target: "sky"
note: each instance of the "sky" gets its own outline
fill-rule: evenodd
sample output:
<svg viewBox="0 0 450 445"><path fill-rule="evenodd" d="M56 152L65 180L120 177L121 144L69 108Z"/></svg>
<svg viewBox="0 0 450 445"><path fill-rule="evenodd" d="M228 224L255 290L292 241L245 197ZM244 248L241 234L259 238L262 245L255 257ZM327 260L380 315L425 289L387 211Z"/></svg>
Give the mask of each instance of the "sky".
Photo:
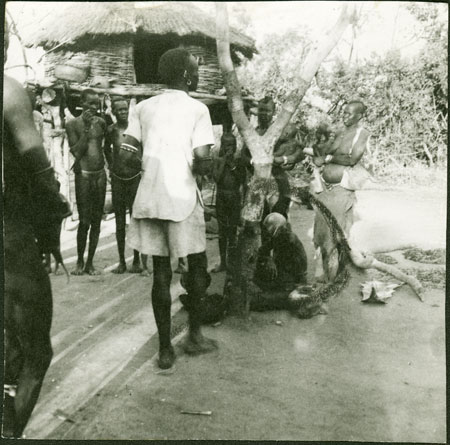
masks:
<svg viewBox="0 0 450 445"><path fill-rule="evenodd" d="M376 1L356 2L362 16L363 25L356 29L349 27L335 51L344 57L348 56L353 42L353 58L367 59L374 53L382 54L392 48L400 49L403 56L407 57L416 54L423 43L419 40L412 38L414 32L421 33L417 23L406 9L402 7L402 2ZM231 23L236 21L235 9L245 13L249 20L249 28L245 31L254 38L258 44L273 33L281 33L291 29L309 33L313 39L320 38L326 30L332 26L338 15L343 2L331 1L270 1L266 2L227 2ZM65 6L64 2L14 2L7 3L7 8L18 25L19 31L26 31L38 20ZM22 51L17 39L12 38L6 67L23 63ZM36 61L42 54L42 50L27 50L28 63L34 67L38 77L43 76L43 66ZM213 15L215 11L213 2L196 2L197 6ZM23 81L25 76L24 68L7 70L7 73ZM440 4L440 19L447 20L448 15L448 4ZM145 6L147 2L135 2L136 6Z"/></svg>

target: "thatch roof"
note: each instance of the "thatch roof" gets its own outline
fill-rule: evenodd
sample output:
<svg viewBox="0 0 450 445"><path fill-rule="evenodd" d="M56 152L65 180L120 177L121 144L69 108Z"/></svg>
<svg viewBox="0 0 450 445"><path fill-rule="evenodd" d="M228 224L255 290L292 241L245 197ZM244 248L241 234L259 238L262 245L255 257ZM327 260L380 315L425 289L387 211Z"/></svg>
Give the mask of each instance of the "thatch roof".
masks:
<svg viewBox="0 0 450 445"><path fill-rule="evenodd" d="M138 30L145 33L162 35L173 34L180 36L191 36L215 39L215 19L204 12L190 2L171 2L149 2L149 6L136 8L132 2L71 2L61 10L49 15L37 25L33 32L23 37L27 46L42 46L49 48L59 44L75 44L80 38L134 34ZM230 28L230 41L232 48L241 51L244 55L249 56L255 52L254 40L234 28Z"/></svg>

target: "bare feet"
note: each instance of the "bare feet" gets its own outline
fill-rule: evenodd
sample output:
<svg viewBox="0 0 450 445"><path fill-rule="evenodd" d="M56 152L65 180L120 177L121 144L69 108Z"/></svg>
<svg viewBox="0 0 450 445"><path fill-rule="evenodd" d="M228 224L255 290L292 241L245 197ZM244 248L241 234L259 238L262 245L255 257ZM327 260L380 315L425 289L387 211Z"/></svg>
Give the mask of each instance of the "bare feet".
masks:
<svg viewBox="0 0 450 445"><path fill-rule="evenodd" d="M79 276L83 275L85 273L84 268L84 264L80 262L77 262L76 268L71 272L72 275Z"/></svg>
<svg viewBox="0 0 450 445"><path fill-rule="evenodd" d="M149 271L149 270L145 268L145 270L144 268L140 274L140 276L146 277L150 277L152 273L152 271Z"/></svg>
<svg viewBox="0 0 450 445"><path fill-rule="evenodd" d="M96 270L92 264L88 265L85 266L84 272L92 276L95 276L100 275L100 272Z"/></svg>
<svg viewBox="0 0 450 445"><path fill-rule="evenodd" d="M218 273L224 271L226 271L226 266L221 263L217 265L210 271L213 273Z"/></svg>
<svg viewBox="0 0 450 445"><path fill-rule="evenodd" d="M159 368L164 369L168 369L172 367L175 360L175 354L174 350L172 346L170 346L170 347L162 349L160 349L158 361L158 364Z"/></svg>
<svg viewBox="0 0 450 445"><path fill-rule="evenodd" d="M116 268L112 270L112 273L117 274L122 274L126 272L127 268L125 263L119 263L119 264Z"/></svg>
<svg viewBox="0 0 450 445"><path fill-rule="evenodd" d="M139 264L137 264L133 263L129 270L130 273L142 273L143 271Z"/></svg>
<svg viewBox="0 0 450 445"><path fill-rule="evenodd" d="M217 349L218 347L217 341L205 337L200 333L194 335L189 333L186 338L182 346L185 353L191 355L198 355L211 352Z"/></svg>

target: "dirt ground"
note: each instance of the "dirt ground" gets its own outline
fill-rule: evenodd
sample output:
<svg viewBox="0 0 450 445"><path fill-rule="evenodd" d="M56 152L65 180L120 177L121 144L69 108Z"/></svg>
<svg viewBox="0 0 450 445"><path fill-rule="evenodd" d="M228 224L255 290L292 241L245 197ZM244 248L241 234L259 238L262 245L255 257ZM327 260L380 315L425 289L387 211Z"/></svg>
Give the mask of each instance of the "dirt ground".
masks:
<svg viewBox="0 0 450 445"><path fill-rule="evenodd" d="M37 406L25 433L27 438L44 439L183 439L320 440L446 442L445 290L427 287L423 304L406 285L398 288L386 306L361 304L360 284L374 275L353 270L349 284L341 294L330 302L328 315L320 315L308 320L300 320L285 312L252 313L249 320L231 317L218 326L205 327L206 334L218 340L220 347L214 354L197 357L183 355L179 346L186 317L177 297L182 291L175 274L173 287L173 324L179 333L175 338L177 360L172 370L162 372L156 367L157 337L150 301L151 279L129 274L117 276L109 273L117 259L114 237L114 220L104 222L97 265L105 271L100 277L72 277L68 286L64 277L52 277L55 303L52 337L55 353ZM389 193L390 206L396 210L395 223L404 220L411 240L424 247L422 231L430 230L429 210L434 216L430 247L445 247L445 213L441 195L416 195L414 205L408 192L395 191L397 198ZM314 275L313 249L308 234L312 226L313 212L294 204L290 214L293 227L305 246L310 264L309 279ZM412 262L403 258L404 240L384 233L374 251L383 251L389 240L391 254L398 262L397 267L440 267ZM75 231L64 233L64 255L73 267L75 251ZM386 200L379 194L367 194L359 200L359 209L370 208L370 201L385 206ZM366 213L364 230L370 234L370 227L388 223L373 211ZM217 239L210 239L207 250L210 267L217 261ZM224 275L215 275L210 291L220 291ZM182 411L210 411L211 415L182 414ZM359 239L376 247L377 241L360 235ZM407 218L415 217L414 224L407 225Z"/></svg>

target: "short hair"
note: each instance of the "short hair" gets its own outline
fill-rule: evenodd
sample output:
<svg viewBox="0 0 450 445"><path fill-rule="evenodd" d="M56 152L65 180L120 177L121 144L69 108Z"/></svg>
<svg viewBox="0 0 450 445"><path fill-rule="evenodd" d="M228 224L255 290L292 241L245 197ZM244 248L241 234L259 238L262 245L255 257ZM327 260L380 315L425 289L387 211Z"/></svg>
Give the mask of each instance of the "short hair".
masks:
<svg viewBox="0 0 450 445"><path fill-rule="evenodd" d="M366 113L367 109L366 105L361 101L359 100L352 100L348 102L347 101L346 105L356 105L358 108L361 114L363 115Z"/></svg>
<svg viewBox="0 0 450 445"><path fill-rule="evenodd" d="M261 105L268 106L273 106L271 107L275 108L275 103L272 97L270 96L265 96L263 99L259 100L258 104L258 108Z"/></svg>
<svg viewBox="0 0 450 445"><path fill-rule="evenodd" d="M87 96L92 95L98 96L98 92L97 94L93 89L88 89L90 88L83 90L81 93L81 102L84 102L87 98Z"/></svg>
<svg viewBox="0 0 450 445"><path fill-rule="evenodd" d="M177 48L166 51L160 58L158 66L158 73L162 81L168 85L173 85L183 77L184 71L189 69L189 61L191 54L186 49L180 48Z"/></svg>
<svg viewBox="0 0 450 445"><path fill-rule="evenodd" d="M117 97L119 98L115 98L111 101L111 105L112 109L114 109L117 103L121 102L125 102L127 105L128 107L128 102L126 98L122 97Z"/></svg>

